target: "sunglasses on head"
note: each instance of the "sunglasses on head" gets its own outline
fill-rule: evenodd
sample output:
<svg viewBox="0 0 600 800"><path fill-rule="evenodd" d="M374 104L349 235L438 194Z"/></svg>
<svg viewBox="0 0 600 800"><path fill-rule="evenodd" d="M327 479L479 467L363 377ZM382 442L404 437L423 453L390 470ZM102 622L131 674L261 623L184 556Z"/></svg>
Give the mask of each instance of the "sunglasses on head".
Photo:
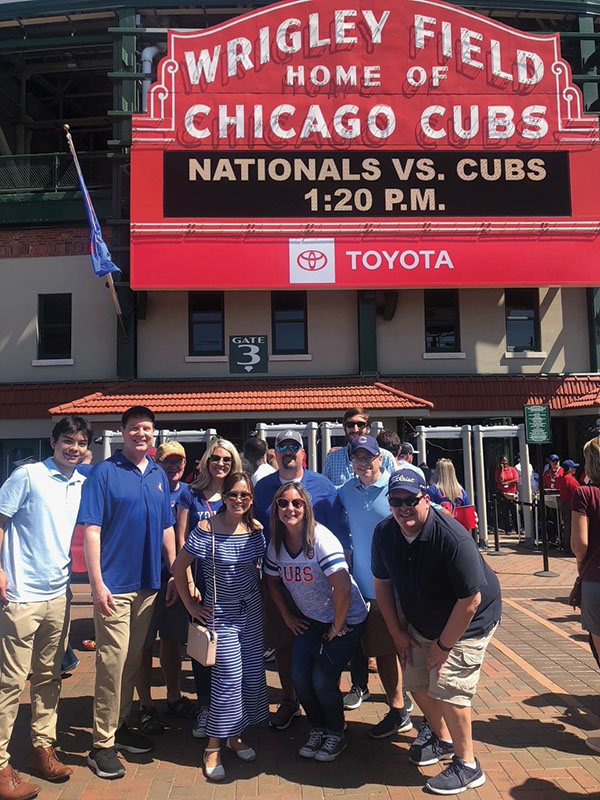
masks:
<svg viewBox="0 0 600 800"><path fill-rule="evenodd" d="M225 494L225 497L230 500L235 501L239 499L245 502L252 500L252 495L248 492L238 492L232 491Z"/></svg>
<svg viewBox="0 0 600 800"><path fill-rule="evenodd" d="M395 497L389 497L388 500L390 507L396 508L400 508L404 506L411 508L417 506L424 497L424 495L419 495L406 499Z"/></svg>
<svg viewBox="0 0 600 800"><path fill-rule="evenodd" d="M222 457L215 455L211 455L209 458L209 462L214 464L221 463L227 465L232 463L232 458L228 456L226 457Z"/></svg>
<svg viewBox="0 0 600 800"><path fill-rule="evenodd" d="M282 453L288 451L292 453L296 453L300 450L300 445L296 443L291 443L287 444L281 443L276 446L277 451Z"/></svg>
<svg viewBox="0 0 600 800"><path fill-rule="evenodd" d="M283 498L279 498L276 502L279 509L285 510L290 504L294 509L298 510L304 507L304 500L300 498L296 498L288 500Z"/></svg>

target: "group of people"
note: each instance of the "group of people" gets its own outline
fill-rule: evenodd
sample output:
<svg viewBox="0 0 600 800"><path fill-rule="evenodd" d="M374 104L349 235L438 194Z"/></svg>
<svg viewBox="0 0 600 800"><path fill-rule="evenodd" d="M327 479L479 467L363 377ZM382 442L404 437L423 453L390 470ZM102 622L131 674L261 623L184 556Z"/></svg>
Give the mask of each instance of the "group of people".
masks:
<svg viewBox="0 0 600 800"><path fill-rule="evenodd" d="M254 761L257 752L242 738L248 727L268 720L274 730L286 730L305 711L309 730L298 756L319 762L335 760L348 747L345 713L368 699L368 658L375 658L390 710L368 733L377 739L412 729L410 693L425 717L408 751L408 760L419 767L444 761L444 769L426 782L431 791L448 795L483 784L486 778L472 750L471 707L486 650L501 617L500 587L468 531L452 517L455 508L469 502L448 460L440 460L430 482L413 462L416 452L392 434L386 450L371 434L368 413L362 408L349 409L342 420L348 443L328 455L322 474L306 469L303 439L294 429L280 432L275 441L275 465L267 465L262 443L245 448L255 474L245 471L235 446L222 438L211 441L188 484L183 483L187 456L180 442L166 442L150 457L155 430L152 410L138 405L122 414L123 448L84 475L78 468L91 441L91 426L79 416L65 417L52 431L53 455L41 463L17 468L0 490L0 800L25 800L36 796L40 787L21 778L9 763L8 746L22 690L31 672L32 740L31 770L52 781L67 781L72 771L54 750L61 672L69 625L69 547L76 522L84 526L85 553L94 609L96 656L92 744L86 763L100 778L119 778L126 772L117 752L148 753L163 724L152 699L150 675L153 645L158 633L167 694L166 714L195 717L192 734L207 741L202 762L208 780L224 779L223 745L243 761ZM192 661L198 703L180 694L181 657L190 618L217 630L216 662L211 668ZM273 649L283 694L277 710L269 716L264 650ZM349 663L353 688L344 696L340 690L340 675ZM136 719L131 714L135 687L141 699Z"/></svg>

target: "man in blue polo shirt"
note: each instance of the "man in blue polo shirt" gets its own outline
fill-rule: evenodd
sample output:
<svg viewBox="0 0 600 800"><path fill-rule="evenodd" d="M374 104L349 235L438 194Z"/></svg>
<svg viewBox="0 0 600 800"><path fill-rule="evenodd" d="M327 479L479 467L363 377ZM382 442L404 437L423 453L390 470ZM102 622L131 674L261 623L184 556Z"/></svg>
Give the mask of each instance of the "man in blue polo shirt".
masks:
<svg viewBox="0 0 600 800"><path fill-rule="evenodd" d="M370 604L367 629L352 658L351 669L352 689L344 698L345 709L357 709L368 696L368 657L376 658L378 671L384 688L390 709L381 721L369 730L371 738L383 738L411 729L412 723L405 707L402 689L402 675L394 643L388 631L376 601L371 568L371 546L376 525L391 514L387 494L389 473L382 469L382 457L378 441L368 435L359 435L350 443L350 459L356 475L338 490L338 497L346 512L352 539L352 574L363 596Z"/></svg>
<svg viewBox="0 0 600 800"><path fill-rule="evenodd" d="M309 493L316 521L324 525L337 536L345 550L350 549L349 532L343 511L338 499L336 489L324 475L303 468L304 450L302 438L294 429L280 432L276 438L275 449L278 471L259 480L255 487L255 514L262 524L268 544L269 538L271 505L275 492L282 484L292 481L299 481ZM270 720L270 726L280 731L286 729L300 712L292 679L291 668L294 635L284 623L280 613L267 592L265 600L267 623L265 627L266 646L275 649L276 661L282 687L283 700ZM294 613L301 614L296 608Z"/></svg>
<svg viewBox="0 0 600 800"><path fill-rule="evenodd" d="M25 800L36 796L41 787L23 781L9 764L8 745L19 706L19 699L30 671L32 754L30 768L47 780L58 782L67 780L73 770L61 763L54 749L61 680L61 663L67 641L69 625L69 600L67 593L70 574L70 548L85 477L77 469L92 439L92 428L80 416L68 416L55 425L50 439L53 455L42 462L19 467L10 476L0 490L0 800Z"/></svg>
<svg viewBox="0 0 600 800"><path fill-rule="evenodd" d="M404 669L404 683L425 715L432 731L429 739L413 744L409 751L409 761L421 767L452 757L452 762L444 771L427 781L426 787L438 794L455 794L484 784L485 776L473 752L471 713L472 698L476 691L485 651L501 617L501 593L497 577L483 559L469 533L454 519L431 508L426 483L413 471L405 468L392 473L388 486L389 500L392 516L378 524L374 534L371 559L376 597ZM408 625L404 630L399 618L396 597Z"/></svg>
<svg viewBox="0 0 600 800"><path fill-rule="evenodd" d="M127 410L122 416L123 449L93 468L82 496L79 522L85 525L85 550L93 601L96 638L96 676L94 702L93 746L87 760L91 768L102 778L118 778L126 774L114 748L134 753L144 753L152 750L152 742L146 737L131 730L126 721L131 709L135 682L143 646L152 616L153 606L161 581L161 553L170 572L175 553L174 521L170 500L169 481L163 469L147 455L154 436L154 413L146 407L136 406ZM176 595L172 578L167 591L167 603Z"/></svg>

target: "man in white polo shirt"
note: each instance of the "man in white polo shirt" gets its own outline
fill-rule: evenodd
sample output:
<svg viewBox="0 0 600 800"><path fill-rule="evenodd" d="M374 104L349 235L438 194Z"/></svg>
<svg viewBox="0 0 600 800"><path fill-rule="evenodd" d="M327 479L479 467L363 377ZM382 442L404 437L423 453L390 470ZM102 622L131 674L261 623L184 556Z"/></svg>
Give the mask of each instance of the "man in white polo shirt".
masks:
<svg viewBox="0 0 600 800"><path fill-rule="evenodd" d="M82 417L70 416L55 424L50 441L54 454L44 461L16 468L0 490L0 800L28 800L38 794L40 787L22 780L9 763L8 745L19 706L19 699L30 671L32 752L29 767L47 780L58 782L67 780L73 771L58 759L54 747L61 680L61 663L65 650L69 625L69 604L67 596L70 568L70 548L85 477L76 468L83 458L92 438L91 426Z"/></svg>

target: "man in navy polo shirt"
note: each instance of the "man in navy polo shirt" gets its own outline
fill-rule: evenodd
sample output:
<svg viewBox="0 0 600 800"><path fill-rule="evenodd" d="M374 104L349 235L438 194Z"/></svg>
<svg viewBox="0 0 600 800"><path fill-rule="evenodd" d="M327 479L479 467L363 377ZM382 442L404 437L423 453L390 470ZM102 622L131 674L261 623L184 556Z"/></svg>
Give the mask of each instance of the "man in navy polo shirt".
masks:
<svg viewBox="0 0 600 800"><path fill-rule="evenodd" d="M115 748L134 753L145 753L152 749L152 741L128 728L126 721L131 709L136 674L139 668L142 650L152 616L153 606L161 581L161 553L169 572L175 555L175 540L168 478L162 468L147 455L154 436L154 413L146 407L136 406L127 410L122 416L123 449L93 469L85 484L78 521L85 525L85 551L93 600L97 650L94 707L93 746L87 760L91 768L102 778L120 778L126 773L115 752ZM172 578L167 591L167 603L176 595Z"/></svg>
<svg viewBox="0 0 600 800"><path fill-rule="evenodd" d="M256 516L262 524L268 544L272 501L275 493L281 485L291 481L300 481L310 495L315 519L330 530L337 536L346 551L350 548L349 533L343 509L338 499L335 487L324 475L303 468L304 450L302 437L296 430L281 431L276 438L275 449L278 471L259 480L255 487L255 501L254 505ZM293 683L291 669L294 635L285 624L277 608L267 592L265 600L267 623L265 630L267 647L275 649L276 661L282 687L283 700L270 720L270 726L278 730L285 730L300 712ZM294 613L301 615L296 608Z"/></svg>
<svg viewBox="0 0 600 800"><path fill-rule="evenodd" d="M471 717L471 702L477 686L484 654L501 617L501 593L497 577L482 558L470 534L454 519L431 508L426 484L415 471L404 468L391 475L388 488L391 517L381 522L375 530L372 548L372 565L376 598L399 655L404 671L404 683L423 712L431 728L431 737L412 745L408 760L421 767L452 757L452 762L443 772L427 781L426 787L439 794L453 794L484 784L485 776L473 752ZM401 625L395 598L408 625Z"/></svg>

